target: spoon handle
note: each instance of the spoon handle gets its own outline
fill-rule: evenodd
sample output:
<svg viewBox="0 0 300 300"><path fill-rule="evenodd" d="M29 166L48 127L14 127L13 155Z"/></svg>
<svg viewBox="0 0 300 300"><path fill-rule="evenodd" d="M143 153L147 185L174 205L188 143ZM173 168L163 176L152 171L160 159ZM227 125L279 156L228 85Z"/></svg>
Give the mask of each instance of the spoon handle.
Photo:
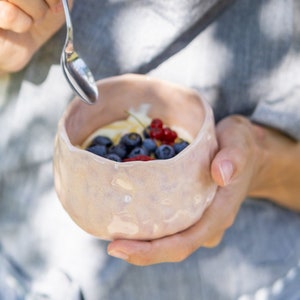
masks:
<svg viewBox="0 0 300 300"><path fill-rule="evenodd" d="M67 34L67 40L72 41L73 41L73 27L71 19L69 7L68 2L67 0L62 0L62 2L64 10L66 20Z"/></svg>

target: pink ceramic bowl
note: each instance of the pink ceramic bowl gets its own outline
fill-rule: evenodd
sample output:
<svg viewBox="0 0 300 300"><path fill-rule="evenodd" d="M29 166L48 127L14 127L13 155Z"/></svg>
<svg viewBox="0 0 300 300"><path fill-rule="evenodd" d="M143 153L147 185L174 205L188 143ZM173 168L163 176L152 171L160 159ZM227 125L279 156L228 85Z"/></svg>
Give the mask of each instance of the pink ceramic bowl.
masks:
<svg viewBox="0 0 300 300"><path fill-rule="evenodd" d="M101 239L110 240L120 238L149 240L176 233L189 227L199 219L215 195L216 187L210 176L210 163L217 149L213 114L210 107L196 91L146 76L129 74L106 79L98 82L100 98L97 104L90 106L85 104L78 99L74 99L60 121L55 143L54 166L55 187L59 198L63 206L72 219L85 231ZM86 138L99 128L114 121L127 118L126 110L139 109L144 103L149 106L148 114L150 118L160 118L167 124L185 128L193 138L193 142L177 156L167 160L138 161L122 163L109 160L79 148Z"/></svg>

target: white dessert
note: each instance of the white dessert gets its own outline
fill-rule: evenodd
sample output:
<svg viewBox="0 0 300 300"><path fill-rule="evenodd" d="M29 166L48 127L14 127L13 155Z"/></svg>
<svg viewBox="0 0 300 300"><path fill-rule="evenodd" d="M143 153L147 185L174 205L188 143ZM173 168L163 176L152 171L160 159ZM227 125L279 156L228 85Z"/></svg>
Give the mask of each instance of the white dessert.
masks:
<svg viewBox="0 0 300 300"><path fill-rule="evenodd" d="M87 148L96 136L104 136L108 137L112 140L114 144L117 144L122 136L127 133L133 132L137 133L141 135L143 134L143 130L150 124L152 119L143 111L133 111L135 112L130 112L128 118L123 120L116 121L106 125L100 128L95 131L85 140L81 146L82 150ZM186 130L180 127L176 126L170 126L170 128L174 130L178 135L182 139L190 143L191 143L193 139L190 133Z"/></svg>

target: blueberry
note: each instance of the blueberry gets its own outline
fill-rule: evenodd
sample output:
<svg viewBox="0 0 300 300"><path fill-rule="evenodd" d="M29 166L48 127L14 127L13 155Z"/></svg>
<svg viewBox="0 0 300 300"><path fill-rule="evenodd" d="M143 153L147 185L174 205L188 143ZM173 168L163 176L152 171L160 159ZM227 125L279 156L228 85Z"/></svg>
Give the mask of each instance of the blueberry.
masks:
<svg viewBox="0 0 300 300"><path fill-rule="evenodd" d="M86 150L95 154L103 157L107 154L107 150L106 146L102 145L93 145L87 148L86 149Z"/></svg>
<svg viewBox="0 0 300 300"><path fill-rule="evenodd" d="M147 126L148 127L144 128L143 133L144 138L149 138L150 136L150 128L151 130L150 126L151 125Z"/></svg>
<svg viewBox="0 0 300 300"><path fill-rule="evenodd" d="M172 146L163 144L156 149L155 154L156 158L159 159L168 159L173 157L174 155L175 157L175 151L173 147Z"/></svg>
<svg viewBox="0 0 300 300"><path fill-rule="evenodd" d="M108 153L106 156L107 159L118 162L121 162L122 160L120 156L114 153Z"/></svg>
<svg viewBox="0 0 300 300"><path fill-rule="evenodd" d="M141 147L135 147L135 148L131 150L132 151L128 154L128 158L130 158L134 157L138 155L148 155L148 151L145 148Z"/></svg>
<svg viewBox="0 0 300 300"><path fill-rule="evenodd" d="M180 141L182 142L175 143L173 146L174 149L176 154L177 154L187 147L189 144L189 143L185 141Z"/></svg>
<svg viewBox="0 0 300 300"><path fill-rule="evenodd" d="M134 132L126 134L121 138L121 143L126 146L126 148L130 150L136 147L141 145L142 141L142 137L137 133Z"/></svg>
<svg viewBox="0 0 300 300"><path fill-rule="evenodd" d="M121 159L125 158L127 154L127 150L125 146L122 144L118 144L116 145L112 145L114 146L110 147L108 152L111 153L117 154L117 155L122 158Z"/></svg>
<svg viewBox="0 0 300 300"><path fill-rule="evenodd" d="M154 152L157 147L157 146L154 140L150 138L145 138L142 144L143 147L148 150L149 154L150 153Z"/></svg>
<svg viewBox="0 0 300 300"><path fill-rule="evenodd" d="M109 147L113 144L112 140L108 137L99 135L100 136L96 136L92 141L92 145L103 145L107 147Z"/></svg>

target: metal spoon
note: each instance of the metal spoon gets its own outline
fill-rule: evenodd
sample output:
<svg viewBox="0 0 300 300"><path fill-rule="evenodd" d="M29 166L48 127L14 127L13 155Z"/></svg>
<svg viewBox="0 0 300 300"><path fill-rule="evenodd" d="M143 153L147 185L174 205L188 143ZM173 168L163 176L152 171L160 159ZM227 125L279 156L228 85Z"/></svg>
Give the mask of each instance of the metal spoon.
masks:
<svg viewBox="0 0 300 300"><path fill-rule="evenodd" d="M71 19L70 12L67 0L62 0L63 5L66 19L66 24L67 32L65 44L62 52L61 59L61 64L66 78L73 89L81 98L85 103L92 104L96 102L98 98L98 90L93 76L90 70L82 59L75 50L73 44L73 28Z"/></svg>

